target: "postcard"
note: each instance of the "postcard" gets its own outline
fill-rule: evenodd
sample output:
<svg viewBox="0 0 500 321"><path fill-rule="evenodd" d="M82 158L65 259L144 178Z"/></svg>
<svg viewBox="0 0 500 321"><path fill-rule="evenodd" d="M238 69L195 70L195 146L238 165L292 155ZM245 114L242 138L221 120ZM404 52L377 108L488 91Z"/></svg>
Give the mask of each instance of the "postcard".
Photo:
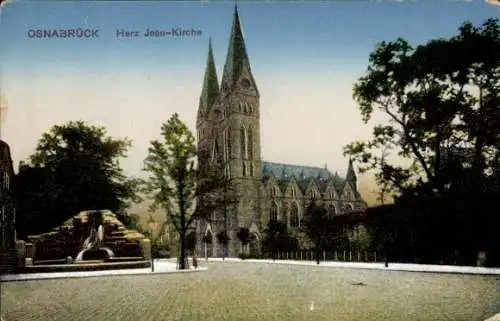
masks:
<svg viewBox="0 0 500 321"><path fill-rule="evenodd" d="M5 320L251 320L484 320L500 312L499 277L498 219L488 214L498 198L500 143L498 126L500 27L498 2L478 1L296 1L3 1L0 8L0 134L2 278L1 317ZM465 208L484 212L480 219Z"/></svg>

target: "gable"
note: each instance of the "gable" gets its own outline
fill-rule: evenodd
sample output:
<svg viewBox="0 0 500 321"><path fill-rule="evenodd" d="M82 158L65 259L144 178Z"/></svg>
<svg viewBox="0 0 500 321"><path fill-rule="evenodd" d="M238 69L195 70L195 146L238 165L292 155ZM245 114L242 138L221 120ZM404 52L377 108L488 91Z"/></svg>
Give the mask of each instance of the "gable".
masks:
<svg viewBox="0 0 500 321"><path fill-rule="evenodd" d="M354 192L352 187L351 186L347 181L344 185L344 187L342 195L344 199L349 200L354 200L355 198Z"/></svg>
<svg viewBox="0 0 500 321"><path fill-rule="evenodd" d="M300 197L302 196L302 192L300 189L296 179L292 176L288 182L287 186L286 187L285 192L288 196L293 197ZM295 192L295 196L294 194Z"/></svg>
<svg viewBox="0 0 500 321"><path fill-rule="evenodd" d="M332 199L338 199L339 197L338 192L335 185L334 181L331 178L328 183L325 192L325 198Z"/></svg>
<svg viewBox="0 0 500 321"><path fill-rule="evenodd" d="M252 74L249 70L247 66L244 66L242 71L237 81L236 86L237 90L240 92L250 96L259 97L259 93L256 82Z"/></svg>
<svg viewBox="0 0 500 321"><path fill-rule="evenodd" d="M309 197L313 197L314 196L317 198L321 198L321 195L318 184L317 184L315 179L311 178L313 179L310 179L306 189L305 191L305 195Z"/></svg>

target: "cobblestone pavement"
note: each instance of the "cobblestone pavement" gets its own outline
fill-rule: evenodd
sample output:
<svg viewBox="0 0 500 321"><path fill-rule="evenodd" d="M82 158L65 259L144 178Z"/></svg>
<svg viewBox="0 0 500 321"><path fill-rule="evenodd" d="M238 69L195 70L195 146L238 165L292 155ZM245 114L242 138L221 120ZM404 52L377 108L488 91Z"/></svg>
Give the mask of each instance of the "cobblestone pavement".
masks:
<svg viewBox="0 0 500 321"><path fill-rule="evenodd" d="M23 320L118 321L198 320L202 321L221 320L257 320L262 321L285 320L425 320L482 321L500 311L500 276L474 276L314 267L310 266L278 265L261 263L215 262L206 264L210 270L202 273L191 273L125 276L106 276L90 278L60 279L1 283L1 310L5 321Z"/></svg>

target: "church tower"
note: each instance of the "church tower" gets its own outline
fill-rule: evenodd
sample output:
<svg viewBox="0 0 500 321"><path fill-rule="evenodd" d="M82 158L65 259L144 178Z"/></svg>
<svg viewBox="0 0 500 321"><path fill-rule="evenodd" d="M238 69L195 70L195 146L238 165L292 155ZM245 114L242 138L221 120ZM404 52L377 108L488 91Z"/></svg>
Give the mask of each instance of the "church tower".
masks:
<svg viewBox="0 0 500 321"><path fill-rule="evenodd" d="M200 232L207 234L201 230L209 229L213 239L213 251L215 255L221 255L221 249L216 250L216 235L220 232L226 231L230 239L227 255L232 256L238 255L240 248L236 233L240 227L245 227L257 234L261 229L261 156L259 94L251 69L242 30L237 7L235 6L228 50L220 87L217 81L217 76L212 47L210 41L202 92L200 98L197 119L198 151L199 166L216 166L222 170L224 175L230 179L230 190L236 192L238 196L238 204L232 204L222 213L213 213L210 224L206 226L200 226Z"/></svg>
<svg viewBox="0 0 500 321"><path fill-rule="evenodd" d="M210 38L209 43L208 54L202 90L199 101L196 126L197 132L198 148L197 152L199 161L199 166L202 167L208 166L213 155L213 146L215 135L215 119L213 119L213 115L216 103L219 98L219 87L212 47Z"/></svg>
<svg viewBox="0 0 500 321"><path fill-rule="evenodd" d="M260 116L259 94L255 80L252 73L237 7L235 6L228 50L223 72L219 105L223 121L220 128L224 147L227 172L240 198L239 203L231 214L229 228L233 235L231 238L237 242L236 233L239 227L245 227L251 229L260 229L261 165Z"/></svg>

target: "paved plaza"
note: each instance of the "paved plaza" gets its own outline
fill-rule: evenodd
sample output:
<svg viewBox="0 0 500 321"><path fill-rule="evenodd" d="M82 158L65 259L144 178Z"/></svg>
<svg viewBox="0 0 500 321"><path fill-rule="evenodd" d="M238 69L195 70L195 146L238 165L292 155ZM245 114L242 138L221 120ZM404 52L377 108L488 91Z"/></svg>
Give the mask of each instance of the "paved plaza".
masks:
<svg viewBox="0 0 500 321"><path fill-rule="evenodd" d="M421 320L482 321L500 312L500 276L463 275L342 268L249 262L202 262L209 269L201 273L184 273L104 276L94 277L36 280L1 283L2 313L5 321L24 320L126 321L187 320L257 320L261 321L286 320Z"/></svg>

